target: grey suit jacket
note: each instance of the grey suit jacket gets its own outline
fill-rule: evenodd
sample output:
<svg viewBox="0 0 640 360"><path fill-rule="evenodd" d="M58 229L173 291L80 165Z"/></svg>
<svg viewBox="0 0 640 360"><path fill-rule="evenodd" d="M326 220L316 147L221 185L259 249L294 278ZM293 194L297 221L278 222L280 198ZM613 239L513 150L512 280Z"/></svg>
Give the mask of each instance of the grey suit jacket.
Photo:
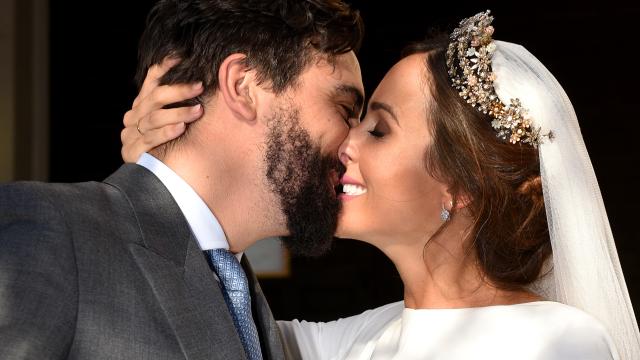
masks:
<svg viewBox="0 0 640 360"><path fill-rule="evenodd" d="M216 280L183 215L166 188L151 172L137 165L124 165L105 181L73 184L16 183L0 185L0 359L245 359L242 346ZM265 359L285 359L285 354L278 329L262 292L247 262L243 261L252 292L253 309Z"/></svg>

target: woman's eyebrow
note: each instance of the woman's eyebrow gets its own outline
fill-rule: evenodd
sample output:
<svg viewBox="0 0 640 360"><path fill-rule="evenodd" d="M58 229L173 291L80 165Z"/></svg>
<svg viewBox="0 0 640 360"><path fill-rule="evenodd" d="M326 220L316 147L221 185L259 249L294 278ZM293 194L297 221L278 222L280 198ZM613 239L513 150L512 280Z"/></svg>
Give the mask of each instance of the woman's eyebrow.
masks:
<svg viewBox="0 0 640 360"><path fill-rule="evenodd" d="M388 104L382 102L376 101L369 103L369 106L372 111L381 110L387 112L396 122L399 127L399 121L393 108L393 107Z"/></svg>

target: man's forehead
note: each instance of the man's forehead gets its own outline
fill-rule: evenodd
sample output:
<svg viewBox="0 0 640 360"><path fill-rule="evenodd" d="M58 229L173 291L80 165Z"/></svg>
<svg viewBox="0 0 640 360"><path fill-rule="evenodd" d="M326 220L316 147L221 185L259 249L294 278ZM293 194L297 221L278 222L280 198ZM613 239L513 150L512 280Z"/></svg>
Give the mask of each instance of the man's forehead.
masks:
<svg viewBox="0 0 640 360"><path fill-rule="evenodd" d="M354 52L344 54L338 55L331 58L323 57L311 63L307 71L311 75L307 85L327 87L325 89L340 95L357 95L363 96L364 89L359 64Z"/></svg>
<svg viewBox="0 0 640 360"><path fill-rule="evenodd" d="M326 56L320 55L312 60L306 67L297 80L295 85L290 89L292 91L291 95L299 101L306 102L307 106L322 105L332 103L339 103L343 106L353 107L353 110L359 113L362 108L364 100L364 88L359 65L354 53L352 52L333 57L333 61Z"/></svg>
<svg viewBox="0 0 640 360"><path fill-rule="evenodd" d="M335 95L338 97L345 97L352 98L354 103L355 110L359 111L362 107L364 102L364 95L363 91L360 87L352 85L346 84L340 84L334 88Z"/></svg>

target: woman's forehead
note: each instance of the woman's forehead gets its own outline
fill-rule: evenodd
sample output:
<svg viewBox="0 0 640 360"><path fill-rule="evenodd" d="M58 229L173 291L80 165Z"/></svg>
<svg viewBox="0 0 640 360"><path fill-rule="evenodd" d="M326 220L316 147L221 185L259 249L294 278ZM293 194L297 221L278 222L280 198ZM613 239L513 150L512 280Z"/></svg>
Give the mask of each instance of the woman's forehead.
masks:
<svg viewBox="0 0 640 360"><path fill-rule="evenodd" d="M399 106L413 102L420 101L424 101L424 88L426 72L425 59L425 54L413 54L402 59L389 70L372 95L371 101L380 100L384 100L388 102L395 102Z"/></svg>

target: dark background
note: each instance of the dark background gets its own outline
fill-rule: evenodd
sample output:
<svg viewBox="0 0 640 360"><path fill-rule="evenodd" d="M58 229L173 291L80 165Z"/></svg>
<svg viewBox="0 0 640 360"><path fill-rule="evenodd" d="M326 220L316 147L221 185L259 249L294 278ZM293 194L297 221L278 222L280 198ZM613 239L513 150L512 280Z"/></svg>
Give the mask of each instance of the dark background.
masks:
<svg viewBox="0 0 640 360"><path fill-rule="evenodd" d="M640 176L636 170L637 146L640 127L637 114L638 62L634 55L638 36L637 23L640 18L640 5L610 2L590 3L493 2L431 1L350 1L362 13L366 26L366 38L359 56L367 94L371 93L386 71L397 59L401 49L408 41L421 39L428 29L435 26L448 30L461 19L490 7L495 17L496 39L520 43L538 57L551 71L563 86L574 104L588 149L599 180L631 296L637 310L640 303L639 233L635 213L640 199ZM83 2L51 1L51 182L70 182L103 179L120 166L120 134L122 118L137 93L133 80L136 63L137 45L148 12L154 0ZM331 254L318 259L293 259L292 276L286 279L266 279L261 282L276 318L285 319L330 320L403 298L401 282L392 264L374 247L358 242L343 240L336 242Z"/></svg>

